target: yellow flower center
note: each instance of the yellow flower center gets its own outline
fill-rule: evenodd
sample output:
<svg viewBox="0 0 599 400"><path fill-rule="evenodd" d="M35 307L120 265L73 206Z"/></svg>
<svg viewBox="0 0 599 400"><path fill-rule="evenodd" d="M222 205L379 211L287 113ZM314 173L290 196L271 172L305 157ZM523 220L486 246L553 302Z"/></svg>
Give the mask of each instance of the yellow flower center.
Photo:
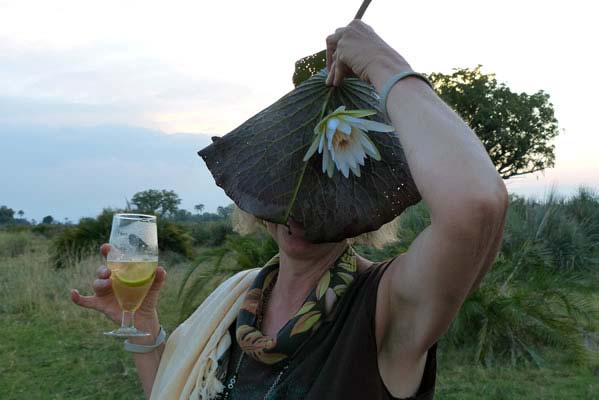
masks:
<svg viewBox="0 0 599 400"><path fill-rule="evenodd" d="M345 151L350 144L349 138L348 134L347 136L344 132L337 130L336 130L333 136L333 140L332 140L334 148L337 150L341 151Z"/></svg>

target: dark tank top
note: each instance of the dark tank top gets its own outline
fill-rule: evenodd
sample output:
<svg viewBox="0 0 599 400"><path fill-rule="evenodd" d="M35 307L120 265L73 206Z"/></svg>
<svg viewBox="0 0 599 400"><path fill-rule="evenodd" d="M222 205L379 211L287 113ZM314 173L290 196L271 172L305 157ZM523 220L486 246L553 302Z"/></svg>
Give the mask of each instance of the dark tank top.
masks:
<svg viewBox="0 0 599 400"><path fill-rule="evenodd" d="M392 396L384 384L378 370L375 330L375 316L377 292L381 276L392 260L376 264L359 274L348 290L336 305L329 318L325 320L292 358L286 370L281 374L284 365L270 366L257 361L248 356L244 356L234 389L229 395L230 400L312 400L335 399L401 400ZM437 342L429 349L420 386L416 394L404 400L426 400L433 399L434 395L436 372L436 352ZM241 351L235 339L235 322L230 329L234 343L222 360L228 376L224 382L228 382L237 366ZM278 379L277 383L273 388L273 383Z"/></svg>

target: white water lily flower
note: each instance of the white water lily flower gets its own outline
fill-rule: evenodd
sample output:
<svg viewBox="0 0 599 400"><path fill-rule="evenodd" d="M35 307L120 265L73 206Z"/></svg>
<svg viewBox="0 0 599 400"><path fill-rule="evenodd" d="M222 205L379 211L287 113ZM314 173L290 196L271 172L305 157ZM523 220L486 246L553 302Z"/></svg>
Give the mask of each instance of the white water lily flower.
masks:
<svg viewBox="0 0 599 400"><path fill-rule="evenodd" d="M316 137L303 158L304 162L308 161L317 150L322 154L322 171L327 173L332 179L335 165L347 179L350 169L356 177L360 177L360 165L364 166L364 161L367 155L378 161L382 158L375 145L366 133L367 131L388 132L394 132L393 126L361 118L376 114L377 110L346 110L344 106L340 106L333 112L323 118L316 126L314 130Z"/></svg>

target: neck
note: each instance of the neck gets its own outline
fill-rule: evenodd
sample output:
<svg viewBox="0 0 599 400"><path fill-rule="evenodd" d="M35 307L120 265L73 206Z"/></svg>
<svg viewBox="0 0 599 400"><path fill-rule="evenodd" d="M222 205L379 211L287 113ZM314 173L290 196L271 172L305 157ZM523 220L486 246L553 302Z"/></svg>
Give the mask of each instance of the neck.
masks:
<svg viewBox="0 0 599 400"><path fill-rule="evenodd" d="M314 257L306 258L300 258L294 257L282 251L280 253L278 277L272 292L270 302L280 308L292 313L296 311L294 307L299 307L310 291L317 285L318 281L325 271L330 268L337 258L344 252L348 245L344 240L343 242L335 243L324 246L317 251L312 253Z"/></svg>

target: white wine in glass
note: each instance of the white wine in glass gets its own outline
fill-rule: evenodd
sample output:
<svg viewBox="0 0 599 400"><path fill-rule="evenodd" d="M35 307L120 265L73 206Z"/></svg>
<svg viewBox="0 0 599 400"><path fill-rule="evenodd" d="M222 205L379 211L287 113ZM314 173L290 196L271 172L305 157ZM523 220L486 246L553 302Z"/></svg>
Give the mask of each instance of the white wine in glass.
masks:
<svg viewBox="0 0 599 400"><path fill-rule="evenodd" d="M156 220L155 216L139 214L114 214L110 239L111 249L107 256L107 265L111 272L112 289L123 312L122 317L122 323L119 329L109 332L105 332L105 335L122 337L137 336L147 336L151 333L137 330L134 325L134 318L135 312L141 305L153 282L158 262L158 249Z"/></svg>

